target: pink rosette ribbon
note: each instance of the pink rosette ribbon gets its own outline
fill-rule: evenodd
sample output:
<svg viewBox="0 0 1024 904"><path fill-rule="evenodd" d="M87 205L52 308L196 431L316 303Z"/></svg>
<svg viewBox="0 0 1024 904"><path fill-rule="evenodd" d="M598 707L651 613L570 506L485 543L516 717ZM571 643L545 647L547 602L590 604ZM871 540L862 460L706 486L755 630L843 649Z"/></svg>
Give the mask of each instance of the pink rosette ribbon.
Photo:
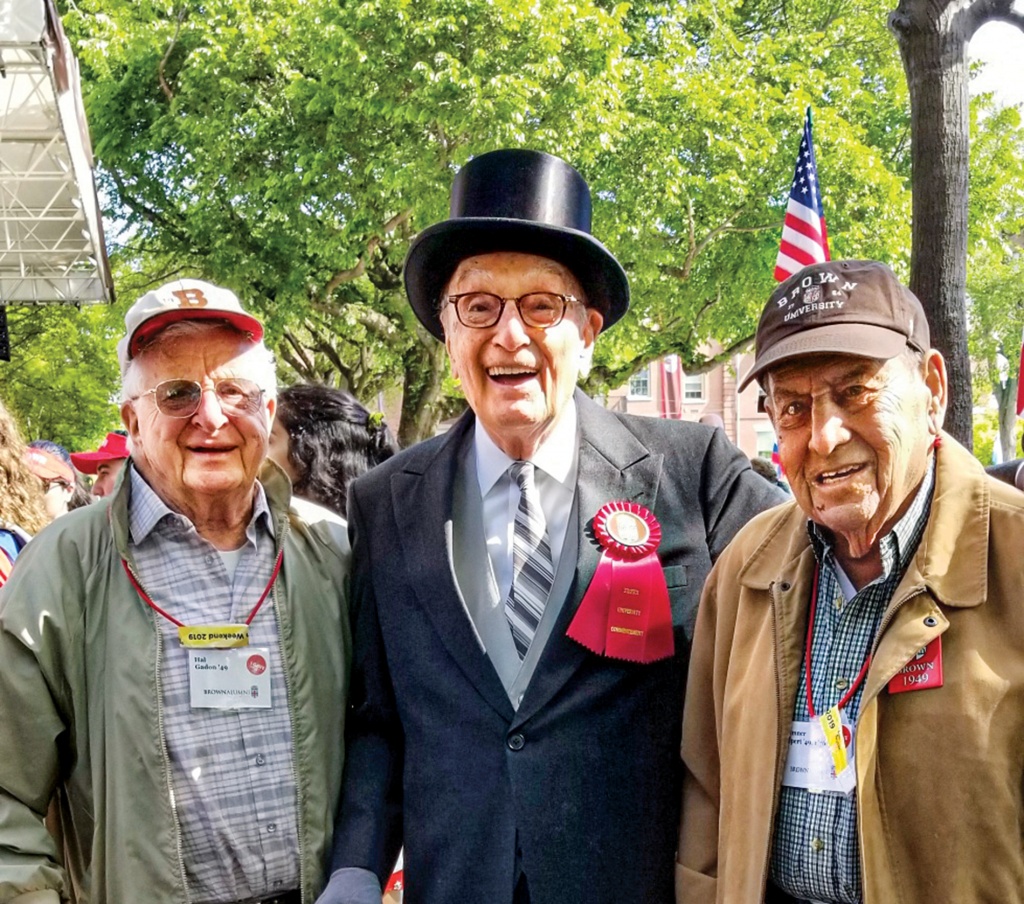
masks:
<svg viewBox="0 0 1024 904"><path fill-rule="evenodd" d="M649 509L636 503L617 501L602 506L595 516L593 526L595 535L603 550L596 571L567 632L568 636L597 654L642 663L649 663L673 656L674 646L670 602L662 568L656 552L661 539L661 527Z"/></svg>

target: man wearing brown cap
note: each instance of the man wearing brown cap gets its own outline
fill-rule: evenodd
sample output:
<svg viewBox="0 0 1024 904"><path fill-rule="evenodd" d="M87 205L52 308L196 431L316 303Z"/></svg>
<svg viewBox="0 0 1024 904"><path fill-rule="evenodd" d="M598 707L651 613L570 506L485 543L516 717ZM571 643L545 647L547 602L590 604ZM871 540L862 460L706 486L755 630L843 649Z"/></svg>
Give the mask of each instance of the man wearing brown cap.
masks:
<svg viewBox="0 0 1024 904"><path fill-rule="evenodd" d="M117 478L129 456L129 452L126 434L121 431L109 432L96 451L71 453L72 464L81 473L95 478L91 488L92 497L101 498L112 493Z"/></svg>
<svg viewBox="0 0 1024 904"><path fill-rule="evenodd" d="M682 754L686 770L676 891L679 904L990 902L1024 902L1024 605L1024 563L1019 544L1024 532L1024 495L990 478L967 451L942 431L947 392L945 361L931 346L922 305L882 263L837 260L805 268L776 289L759 320L754 366L743 382L760 381L795 501L752 520L719 559L703 591L689 672Z"/></svg>
<svg viewBox="0 0 1024 904"><path fill-rule="evenodd" d="M591 902L595 904L668 904L671 900L681 769L678 758L682 685L698 591L714 558L749 516L780 500L721 431L694 424L612 414L575 389L599 335L627 312L629 286L620 264L590 232L590 191L579 173L557 157L530 151L496 151L473 159L455 177L450 218L419 233L406 259L405 282L411 305L423 326L444 343L471 410L445 435L407 450L352 483L349 496L355 636L351 730L331 883L324 902L380 902L381 886L404 842L404 893L409 904Z"/></svg>
<svg viewBox="0 0 1024 904"><path fill-rule="evenodd" d="M276 401L274 361L262 341L263 327L227 289L196 280L177 280L145 294L126 313L126 335L118 347L122 382L121 416L131 440L132 454L114 493L42 531L23 551L0 600L0 901L31 904L77 901L93 904L295 904L313 900L322 886L343 762L343 731L350 635L343 586L348 556L325 526L305 524L289 507L290 485L276 465L264 464ZM43 819L51 802L60 844L48 834Z"/></svg>

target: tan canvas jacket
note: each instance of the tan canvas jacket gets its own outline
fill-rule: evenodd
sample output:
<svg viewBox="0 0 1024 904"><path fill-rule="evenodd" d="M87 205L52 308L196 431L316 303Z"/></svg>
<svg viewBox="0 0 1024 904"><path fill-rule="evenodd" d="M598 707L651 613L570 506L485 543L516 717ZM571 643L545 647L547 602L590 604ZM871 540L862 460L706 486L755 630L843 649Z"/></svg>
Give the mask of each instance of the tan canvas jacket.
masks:
<svg viewBox="0 0 1024 904"><path fill-rule="evenodd" d="M1024 903L1024 494L986 476L980 464L950 437L943 436L929 521L919 547L886 612L868 675L855 738L859 832L865 904ZM814 566L804 513L793 502L762 514L743 529L719 559L706 584L699 611L688 682L682 745L685 774L676 891L678 904L759 904L764 898L778 792L803 653ZM941 634L944 681L943 687L890 695L886 685L919 649Z"/></svg>

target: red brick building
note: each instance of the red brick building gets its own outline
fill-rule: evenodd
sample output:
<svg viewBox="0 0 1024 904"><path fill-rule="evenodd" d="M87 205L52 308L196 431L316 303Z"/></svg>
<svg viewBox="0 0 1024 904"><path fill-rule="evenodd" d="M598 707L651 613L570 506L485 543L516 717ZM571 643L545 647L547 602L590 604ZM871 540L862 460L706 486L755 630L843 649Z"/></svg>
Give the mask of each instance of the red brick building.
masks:
<svg viewBox="0 0 1024 904"><path fill-rule="evenodd" d="M617 411L653 417L666 417L695 421L705 415L714 414L721 417L727 436L748 456L770 457L774 441L774 433L767 415L758 411L759 388L754 382L741 393L737 392L738 379L752 366L753 354L735 355L727 365L721 365L706 373L691 376L677 370L677 360L672 356L651 363L633 375L626 385L610 392L606 400L607 407Z"/></svg>

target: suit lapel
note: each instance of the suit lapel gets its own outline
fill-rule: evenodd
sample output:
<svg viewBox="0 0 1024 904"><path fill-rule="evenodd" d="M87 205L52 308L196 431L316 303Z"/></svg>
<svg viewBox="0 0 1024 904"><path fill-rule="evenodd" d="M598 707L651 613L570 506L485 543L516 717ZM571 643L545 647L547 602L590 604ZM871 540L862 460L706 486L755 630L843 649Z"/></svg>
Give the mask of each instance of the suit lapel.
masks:
<svg viewBox="0 0 1024 904"><path fill-rule="evenodd" d="M452 566L453 504L455 485L464 443L470 440L473 418L468 412L452 429L433 457L414 460L391 479L392 502L410 584L449 654L484 699L505 718L511 719L514 712L506 693L477 633L455 580Z"/></svg>
<svg viewBox="0 0 1024 904"><path fill-rule="evenodd" d="M576 390L579 431L579 458L577 474L577 526L579 544L576 576L568 599L553 630L519 709L517 721L523 721L547 704L572 675L588 658L596 655L565 635L597 568L601 550L592 533L592 521L599 508L610 501L633 501L654 510L661 471L662 455L652 453L609 412Z"/></svg>

